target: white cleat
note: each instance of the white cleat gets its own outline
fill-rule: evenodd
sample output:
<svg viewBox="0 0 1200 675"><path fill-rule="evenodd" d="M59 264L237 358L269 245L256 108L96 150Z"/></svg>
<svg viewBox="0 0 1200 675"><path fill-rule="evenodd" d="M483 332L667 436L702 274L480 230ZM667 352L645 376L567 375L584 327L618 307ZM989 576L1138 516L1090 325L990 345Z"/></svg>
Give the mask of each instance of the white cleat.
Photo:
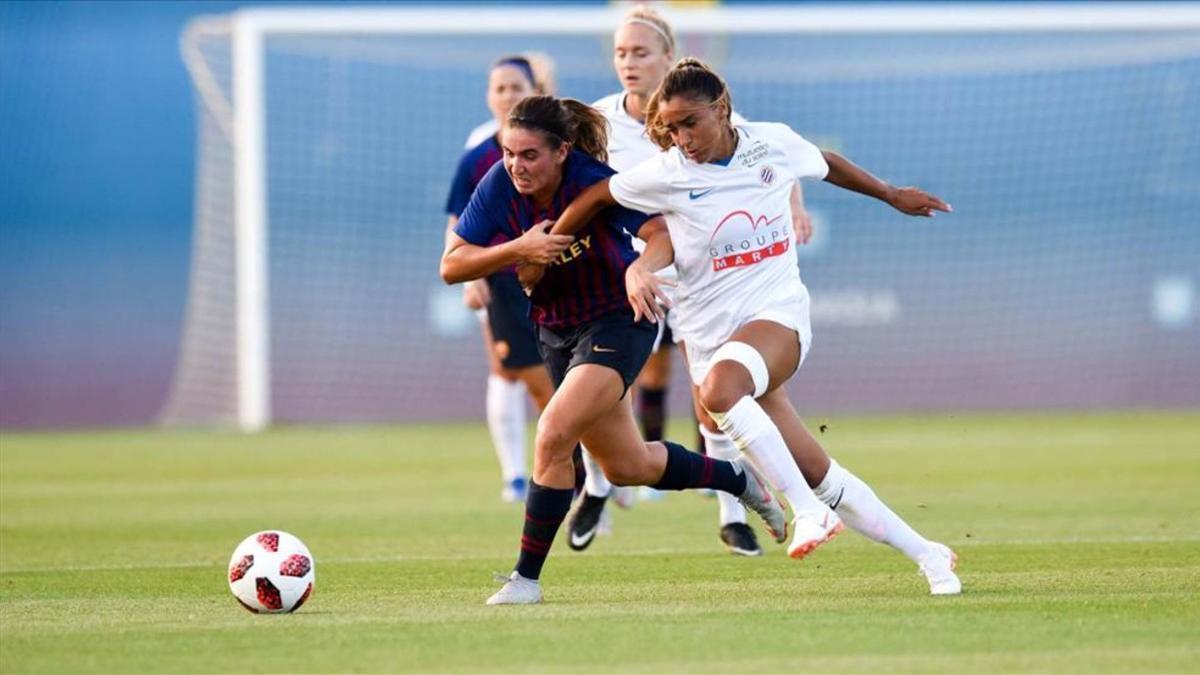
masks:
<svg viewBox="0 0 1200 675"><path fill-rule="evenodd" d="M931 595L953 595L960 594L962 589L961 582L954 571L957 565L957 555L945 545L935 542L931 542L931 547L918 561L919 571L929 582Z"/></svg>
<svg viewBox="0 0 1200 675"><path fill-rule="evenodd" d="M504 585L486 601L486 605L512 605L537 604L542 602L542 595L540 584L537 580L527 579L514 570L509 577L496 576L498 581L503 581Z"/></svg>
<svg viewBox="0 0 1200 675"><path fill-rule="evenodd" d="M769 532L777 543L782 543L787 537L787 522L785 513L777 498L773 496L769 488L753 465L742 456L732 460L735 470L746 475L746 487L744 493L738 496L739 501L748 509L757 513L763 520Z"/></svg>
<svg viewBox="0 0 1200 675"><path fill-rule="evenodd" d="M844 526L839 516L827 507L823 507L820 511L803 513L797 512L792 522L793 532L793 538L788 547L788 553L791 558L799 560L803 558L820 546L833 538L843 530Z"/></svg>

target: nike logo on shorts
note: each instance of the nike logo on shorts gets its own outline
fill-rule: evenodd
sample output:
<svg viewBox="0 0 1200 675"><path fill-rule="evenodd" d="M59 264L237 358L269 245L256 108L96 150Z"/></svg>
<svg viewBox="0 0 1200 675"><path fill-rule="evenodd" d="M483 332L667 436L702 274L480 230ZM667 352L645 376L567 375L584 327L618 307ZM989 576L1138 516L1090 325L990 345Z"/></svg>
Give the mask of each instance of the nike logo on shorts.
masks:
<svg viewBox="0 0 1200 675"><path fill-rule="evenodd" d="M613 353L618 350L611 348L606 348L594 345L591 351L598 353Z"/></svg>
<svg viewBox="0 0 1200 675"><path fill-rule="evenodd" d="M690 200L695 200L700 198L706 195L715 189L711 187L704 190L698 191L694 189L690 190L688 194Z"/></svg>

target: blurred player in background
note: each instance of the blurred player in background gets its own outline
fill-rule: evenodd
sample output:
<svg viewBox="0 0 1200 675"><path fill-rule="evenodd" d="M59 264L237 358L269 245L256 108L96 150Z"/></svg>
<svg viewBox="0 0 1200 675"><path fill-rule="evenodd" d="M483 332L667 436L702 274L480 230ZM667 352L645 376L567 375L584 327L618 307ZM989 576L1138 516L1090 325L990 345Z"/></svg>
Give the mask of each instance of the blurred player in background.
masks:
<svg viewBox="0 0 1200 675"><path fill-rule="evenodd" d="M608 164L620 173L663 151L645 133L645 111L649 100L675 61L676 39L671 24L646 5L635 5L614 34L613 65L623 90L598 100L593 104L609 121ZM660 335L654 351L637 380L638 412L645 440L661 440L667 416L665 406L672 368L672 346L682 338L672 330L673 314L667 309L665 319L659 323ZM621 490L613 491L601 472L589 460L584 496L572 516L570 527L572 548L584 549L601 526L606 498L611 494L621 499ZM762 550L752 528L747 524L745 511L736 499L724 493L716 493L719 504L719 538L731 553L748 556L761 556ZM736 446L709 421L708 427L698 423L699 443L711 457L730 460L739 454ZM792 195L792 214L798 240L806 244L811 234L810 220L803 205L800 185L796 182ZM661 278L673 280L676 273L671 265L658 272ZM640 239L634 239L634 246L640 252L645 248ZM734 111L733 123L745 123L744 119ZM707 416L702 410L697 410L698 420ZM667 288L663 290L669 299L672 292Z"/></svg>
<svg viewBox="0 0 1200 675"><path fill-rule="evenodd" d="M509 502L524 501L527 489L526 438L526 395L532 398L538 409L543 409L553 393L551 383L538 352L533 324L528 317L529 303L511 271L500 271L484 279L464 284L464 302L479 313L489 368L486 396L486 418L495 451L499 460L503 480L502 499ZM487 104L493 115L492 131L467 149L459 161L446 204L448 236L452 232L477 185L489 169L501 159L502 154L495 132L499 123L518 101L536 92L536 76L530 62L524 56L509 56L495 62L489 72Z"/></svg>
<svg viewBox="0 0 1200 675"><path fill-rule="evenodd" d="M606 157L606 120L594 109L578 101L538 96L524 99L513 108L502 129L503 165L492 168L480 183L452 234L448 234L440 272L448 284L483 277L514 265L537 265L546 277L530 295L543 353L557 388L538 423L533 480L530 485L519 558L513 572L487 604L529 604L541 601L540 573L556 533L571 505L575 473L572 449L582 440L611 480L625 485L649 485L666 490L712 488L740 496L746 505L762 515L781 541L787 524L781 508L747 462L740 458L731 462L704 457L671 442L645 442L640 435L626 394L649 355L658 330L649 320L633 318L624 283L626 269L637 256L630 243L630 233L655 241L668 238L663 220L617 206L595 211L578 226L579 237L547 234L550 223L577 194L614 173L602 160Z"/></svg>
<svg viewBox="0 0 1200 675"><path fill-rule="evenodd" d="M542 51L525 51L518 56L525 60L531 67L534 77L534 90L537 95L557 95L557 69L554 60ZM477 126L469 134L464 149L472 149L490 137L495 136L499 129L500 122L495 116Z"/></svg>
<svg viewBox="0 0 1200 675"><path fill-rule="evenodd" d="M841 518L872 540L892 545L915 562L935 595L960 593L962 587L954 571L957 556L946 546L923 538L882 502L866 483L832 460L800 420L784 386L806 358L812 342L808 293L799 276L792 228L787 220L791 182L801 178L823 179L842 188L878 198L905 214L927 216L950 209L943 201L916 188L897 188L881 181L834 152L820 150L782 123L731 123L732 104L725 82L702 62L685 58L669 71L646 109L649 138L666 151L587 189L562 213L551 233L573 234L598 211L616 205L665 216L671 236L649 240L645 253L627 269L626 286L636 316L660 316L666 299L655 272L673 261L679 273L677 325L686 342L692 379L699 388L699 401L714 421L787 498L793 510L793 538L787 549L793 558L802 558L842 530Z"/></svg>

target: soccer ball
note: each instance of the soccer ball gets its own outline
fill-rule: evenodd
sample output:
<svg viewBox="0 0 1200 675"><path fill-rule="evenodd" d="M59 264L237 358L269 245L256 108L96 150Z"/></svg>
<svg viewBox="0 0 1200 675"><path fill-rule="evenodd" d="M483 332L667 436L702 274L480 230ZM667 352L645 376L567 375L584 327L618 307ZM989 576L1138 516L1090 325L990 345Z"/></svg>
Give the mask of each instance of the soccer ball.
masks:
<svg viewBox="0 0 1200 675"><path fill-rule="evenodd" d="M250 535L237 546L231 558L228 573L230 589L240 604L253 613L286 613L298 609L312 595L315 579L315 561L307 548L296 536L277 530L267 530Z"/></svg>

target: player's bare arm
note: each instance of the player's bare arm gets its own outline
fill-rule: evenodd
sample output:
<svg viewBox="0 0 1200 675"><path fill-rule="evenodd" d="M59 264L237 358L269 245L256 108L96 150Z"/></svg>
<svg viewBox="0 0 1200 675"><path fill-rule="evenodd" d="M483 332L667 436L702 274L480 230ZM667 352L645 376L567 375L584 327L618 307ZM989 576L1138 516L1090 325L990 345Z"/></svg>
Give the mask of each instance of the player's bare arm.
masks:
<svg viewBox="0 0 1200 675"><path fill-rule="evenodd" d="M664 308L670 308L672 304L662 289L662 285L675 286L675 282L661 279L654 274L674 261L674 250L671 243L664 218L658 216L643 224L637 235L647 243L645 251L627 268L625 278L627 295L637 321L648 317L653 323L665 317Z"/></svg>
<svg viewBox="0 0 1200 675"><path fill-rule="evenodd" d="M554 236L569 235L568 246L575 234L601 210L616 203L609 189L609 180L606 179L592 185L572 201L554 224L550 231ZM548 264L549 260L542 262L530 260L518 266L518 279L524 289L528 292L538 283L544 274L544 265Z"/></svg>
<svg viewBox="0 0 1200 675"><path fill-rule="evenodd" d="M485 308L490 302L490 289L483 280L477 280L463 284L463 301L465 306L473 311ZM458 222L458 216L452 214L448 216L445 234L445 248L449 249L452 237L456 236L454 230Z"/></svg>
<svg viewBox="0 0 1200 675"><path fill-rule="evenodd" d="M440 264L440 273L444 281L451 284L481 278L520 263L547 264L558 256L574 239L568 235L551 234L542 225L526 231L521 237L499 245L485 247L472 244L456 234L450 233L447 238L447 247Z"/></svg>
<svg viewBox="0 0 1200 675"><path fill-rule="evenodd" d="M830 168L825 180L839 187L879 199L905 214L919 216L932 217L936 211L950 212L953 208L941 199L916 187L895 187L879 179L839 154L829 150L822 150L822 154Z"/></svg>

